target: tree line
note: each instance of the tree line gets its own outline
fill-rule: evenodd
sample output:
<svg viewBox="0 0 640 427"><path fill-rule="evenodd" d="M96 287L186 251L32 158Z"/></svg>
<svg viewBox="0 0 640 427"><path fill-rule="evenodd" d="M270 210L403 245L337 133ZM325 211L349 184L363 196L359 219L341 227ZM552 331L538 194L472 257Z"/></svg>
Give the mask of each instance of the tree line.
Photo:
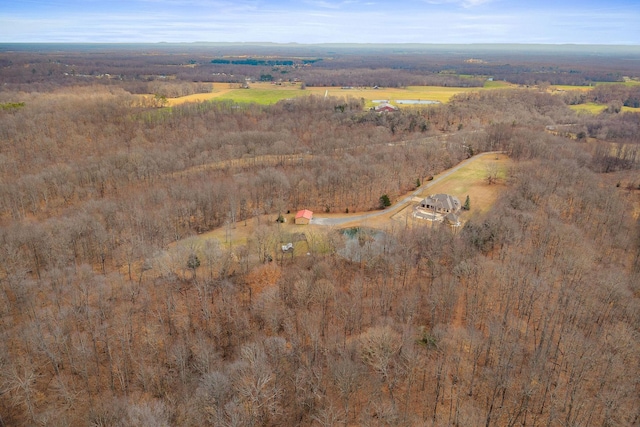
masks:
<svg viewBox="0 0 640 427"><path fill-rule="evenodd" d="M414 85L434 85L468 87L482 86L488 77L521 85L560 84L588 86L600 82L622 82L625 77L639 77L633 50L615 49L600 52L600 57L590 51L574 50L560 54L551 49L531 52L525 49L456 46L382 46L378 47L338 46L212 46L149 46L145 49L128 46L98 45L83 49L70 46L42 45L0 45L0 75L4 85L10 85L12 90L43 91L63 87L97 84L124 87L136 94L148 87L147 83L172 79L181 84L208 82L241 83L248 78L258 80L260 76L270 74L286 80L304 81L316 86L375 86L400 87ZM225 58L249 57L238 63ZM290 64L291 58L295 58L295 68Z"/></svg>

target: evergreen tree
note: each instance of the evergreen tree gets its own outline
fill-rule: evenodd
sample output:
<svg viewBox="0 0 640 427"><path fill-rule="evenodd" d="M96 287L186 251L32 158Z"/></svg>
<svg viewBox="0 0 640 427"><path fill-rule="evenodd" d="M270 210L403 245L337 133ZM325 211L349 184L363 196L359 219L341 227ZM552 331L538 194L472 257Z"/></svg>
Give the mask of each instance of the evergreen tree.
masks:
<svg viewBox="0 0 640 427"><path fill-rule="evenodd" d="M192 270L192 274L194 279L196 276L196 271L198 267L199 267L201 263L198 257L195 253L191 253L188 258L187 263L187 267Z"/></svg>
<svg viewBox="0 0 640 427"><path fill-rule="evenodd" d="M380 198L379 200L380 204L380 207L383 208L391 206L391 202L389 197L387 194L383 194Z"/></svg>

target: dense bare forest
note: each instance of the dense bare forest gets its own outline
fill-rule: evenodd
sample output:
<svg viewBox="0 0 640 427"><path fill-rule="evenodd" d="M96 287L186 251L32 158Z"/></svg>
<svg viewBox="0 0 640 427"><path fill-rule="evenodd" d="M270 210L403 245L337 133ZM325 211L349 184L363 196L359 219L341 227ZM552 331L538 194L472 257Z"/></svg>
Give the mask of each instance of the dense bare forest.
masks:
<svg viewBox="0 0 640 427"><path fill-rule="evenodd" d="M1 53L0 112L0 425L103 426L277 426L286 425L445 426L624 426L640 424L640 114L620 110L638 101L636 87L604 84L589 92L551 94L539 87L462 94L445 104L381 114L364 110L362 100L306 96L268 106L213 101L160 109L143 103L135 93L195 93L208 78L179 74L172 82L150 77L199 59L189 52L179 64L173 56L74 51ZM505 151L514 162L502 194L490 213L473 216L458 233L447 227L390 227L384 230L356 230L355 256L344 256L345 234L332 228L313 228L308 232L309 256L275 258L281 236L275 221L267 221L241 246L210 238L199 248L175 242L216 228L238 226L250 218L307 208L320 212L350 212L377 209L381 194L399 198L425 179L483 151ZM452 83L466 78L439 73L449 67L393 70L390 59L360 52L377 68L331 70L327 60L286 71L327 85L374 84L385 76L390 85ZM272 68L210 64L179 69L219 73L218 67L229 67L228 75L257 77ZM578 114L568 108L579 96L610 105L599 115ZM615 75L618 70L594 60L597 65L571 64L581 75ZM550 82L537 68L534 78ZM541 67L554 59L536 59Z"/></svg>

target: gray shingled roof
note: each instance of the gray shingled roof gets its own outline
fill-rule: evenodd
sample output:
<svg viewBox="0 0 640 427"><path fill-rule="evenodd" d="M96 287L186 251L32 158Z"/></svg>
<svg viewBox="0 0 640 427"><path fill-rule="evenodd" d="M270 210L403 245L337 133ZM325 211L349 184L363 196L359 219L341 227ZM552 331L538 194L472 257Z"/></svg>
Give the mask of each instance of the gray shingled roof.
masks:
<svg viewBox="0 0 640 427"><path fill-rule="evenodd" d="M424 199L420 204L421 207L434 206L437 210L444 209L450 212L457 212L461 208L461 204L459 200L454 196L446 194L434 194Z"/></svg>

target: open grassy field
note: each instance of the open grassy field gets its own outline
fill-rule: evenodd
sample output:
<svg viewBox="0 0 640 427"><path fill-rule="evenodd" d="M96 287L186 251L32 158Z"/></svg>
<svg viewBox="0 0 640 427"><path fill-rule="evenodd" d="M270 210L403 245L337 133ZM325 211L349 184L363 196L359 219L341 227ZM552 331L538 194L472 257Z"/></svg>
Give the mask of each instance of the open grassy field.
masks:
<svg viewBox="0 0 640 427"><path fill-rule="evenodd" d="M588 103L568 106L575 111L580 112L594 114L598 114L605 110L607 106L603 104L592 103ZM622 108L622 112L640 112L640 108L629 107L623 106Z"/></svg>
<svg viewBox="0 0 640 427"><path fill-rule="evenodd" d="M267 105L275 103L281 100L301 96L309 96L312 92L305 90L301 90L299 84L293 85L288 84L280 86L260 82L262 83L254 83L247 89L229 87L229 84L221 83L217 83L213 85L212 92L196 94L177 98L167 98L167 106L173 106L183 104L183 103L208 101L216 99L221 100L230 100L240 103L255 103Z"/></svg>
<svg viewBox="0 0 640 427"><path fill-rule="evenodd" d="M551 85L548 90L552 92L557 91L576 91L587 92L594 88L592 87L594 86L584 86L564 85Z"/></svg>
<svg viewBox="0 0 640 427"><path fill-rule="evenodd" d="M579 104L575 105L568 106L573 110L577 112L587 113L594 114L598 114L606 109L606 105L599 104L590 102L590 103Z"/></svg>
<svg viewBox="0 0 640 427"><path fill-rule="evenodd" d="M470 217L487 212L494 204L503 188L507 177L507 173L511 160L504 154L486 154L477 160L461 168L455 173L436 184L427 190L429 194L443 193L455 195L463 203L468 194L471 201L471 209L467 216ZM486 178L489 170L494 168L497 172L498 182L494 184L488 184Z"/></svg>
<svg viewBox="0 0 640 427"><path fill-rule="evenodd" d="M631 107L623 106L622 108L622 112L640 112L640 108Z"/></svg>
<svg viewBox="0 0 640 427"><path fill-rule="evenodd" d="M471 209L467 215L467 217L485 213L492 207L503 188L511 161L505 154L487 154L480 157L475 161L464 166L451 175L429 188L422 195L426 197L429 194L445 193L455 195L463 204L467 195L470 195ZM493 184L488 184L486 178L490 170L494 170L497 175L497 182Z"/></svg>
<svg viewBox="0 0 640 427"><path fill-rule="evenodd" d="M566 91L587 91L592 90L594 86L603 85L615 85L636 86L640 85L640 81L636 80L629 80L622 82L597 82L593 85L589 86L562 85L552 85L548 88L552 91L559 91L557 90Z"/></svg>
<svg viewBox="0 0 640 427"><path fill-rule="evenodd" d="M505 81L491 80L492 81L487 80L484 84L484 89L496 89L511 88L516 86L512 84Z"/></svg>
<svg viewBox="0 0 640 427"><path fill-rule="evenodd" d="M501 88L514 87L506 82L486 82L485 87L481 88L442 87L434 86L411 86L404 88L382 88L376 89L355 87L351 89L343 89L339 87L308 87L302 91L299 84L288 84L276 85L266 82L251 83L249 89L230 88L228 84L214 84L212 93L196 94L178 98L171 98L167 99L168 107L188 102L198 102L216 99L223 100L231 100L235 102L244 103L272 104L282 100L296 97L313 95L322 96L328 95L334 97L364 99L367 107L374 106L373 100L386 100L394 104L399 100L407 99L416 100L429 100L444 103L448 102L454 95L465 92Z"/></svg>
<svg viewBox="0 0 640 427"><path fill-rule="evenodd" d="M441 193L455 195L463 205L468 194L470 198L471 211L467 212L463 211L460 219L463 223L473 217L480 216L489 211L498 198L499 194L503 190L507 176L508 169L512 161L505 154L487 154L462 167L457 171L421 192L419 197L414 198L415 202L409 205L391 218L398 222L415 224L428 223L428 221L412 218L413 206L421 199L429 195ZM497 172L497 182L490 184L485 180L490 170Z"/></svg>
<svg viewBox="0 0 640 427"><path fill-rule="evenodd" d="M378 89L368 88L359 88L347 89L322 87L316 88L307 88L312 93L323 95L326 93L330 96L341 97L345 97L364 98L366 106L372 106L374 100L386 100L395 105L398 100L424 100L437 101L443 103L448 102L454 95L466 92L471 92L483 90L489 88L502 88L511 86L505 86L504 82L491 82L500 84L493 86L489 86L482 88L438 87L440 86L409 86L405 88L382 88ZM401 105L406 108L409 105Z"/></svg>
<svg viewBox="0 0 640 427"><path fill-rule="evenodd" d="M374 100L385 100L396 105L398 100L427 100L446 103L457 94L492 89L503 89L514 88L518 86L502 81L486 81L483 88L442 87L436 86L410 86L402 88L386 88L356 87L348 89L343 89L339 87L308 87L302 91L299 83L285 83L278 85L267 82L257 82L251 83L248 89L235 88L226 83L219 83L213 84L212 92L189 95L183 97L167 99L167 106L173 106L189 102L201 102L215 99L224 100L230 100L240 103L256 103L266 105L273 104L285 99L312 95L323 96L327 95L331 97L364 99L366 107L371 107L375 105ZM596 114L603 110L605 106L593 103L570 106L577 111L584 111ZM550 91L589 91L593 87L587 86L552 85ZM622 83L613 83L603 82L597 84L613 84L640 85L639 81L629 81ZM640 109L624 107L623 111L640 111ZM412 106L408 104L402 104L403 109ZM426 104L418 104L415 106L423 106Z"/></svg>
<svg viewBox="0 0 640 427"><path fill-rule="evenodd" d="M212 85L212 92L208 93L199 93L177 98L167 98L167 106L172 106L179 105L184 103L193 102L201 102L210 100L225 94L234 89L220 87Z"/></svg>
<svg viewBox="0 0 640 427"><path fill-rule="evenodd" d="M632 80L628 79L630 80L626 80L623 82L599 82L595 84L598 85L607 85L618 84L622 84L626 86L640 86L640 80Z"/></svg>

